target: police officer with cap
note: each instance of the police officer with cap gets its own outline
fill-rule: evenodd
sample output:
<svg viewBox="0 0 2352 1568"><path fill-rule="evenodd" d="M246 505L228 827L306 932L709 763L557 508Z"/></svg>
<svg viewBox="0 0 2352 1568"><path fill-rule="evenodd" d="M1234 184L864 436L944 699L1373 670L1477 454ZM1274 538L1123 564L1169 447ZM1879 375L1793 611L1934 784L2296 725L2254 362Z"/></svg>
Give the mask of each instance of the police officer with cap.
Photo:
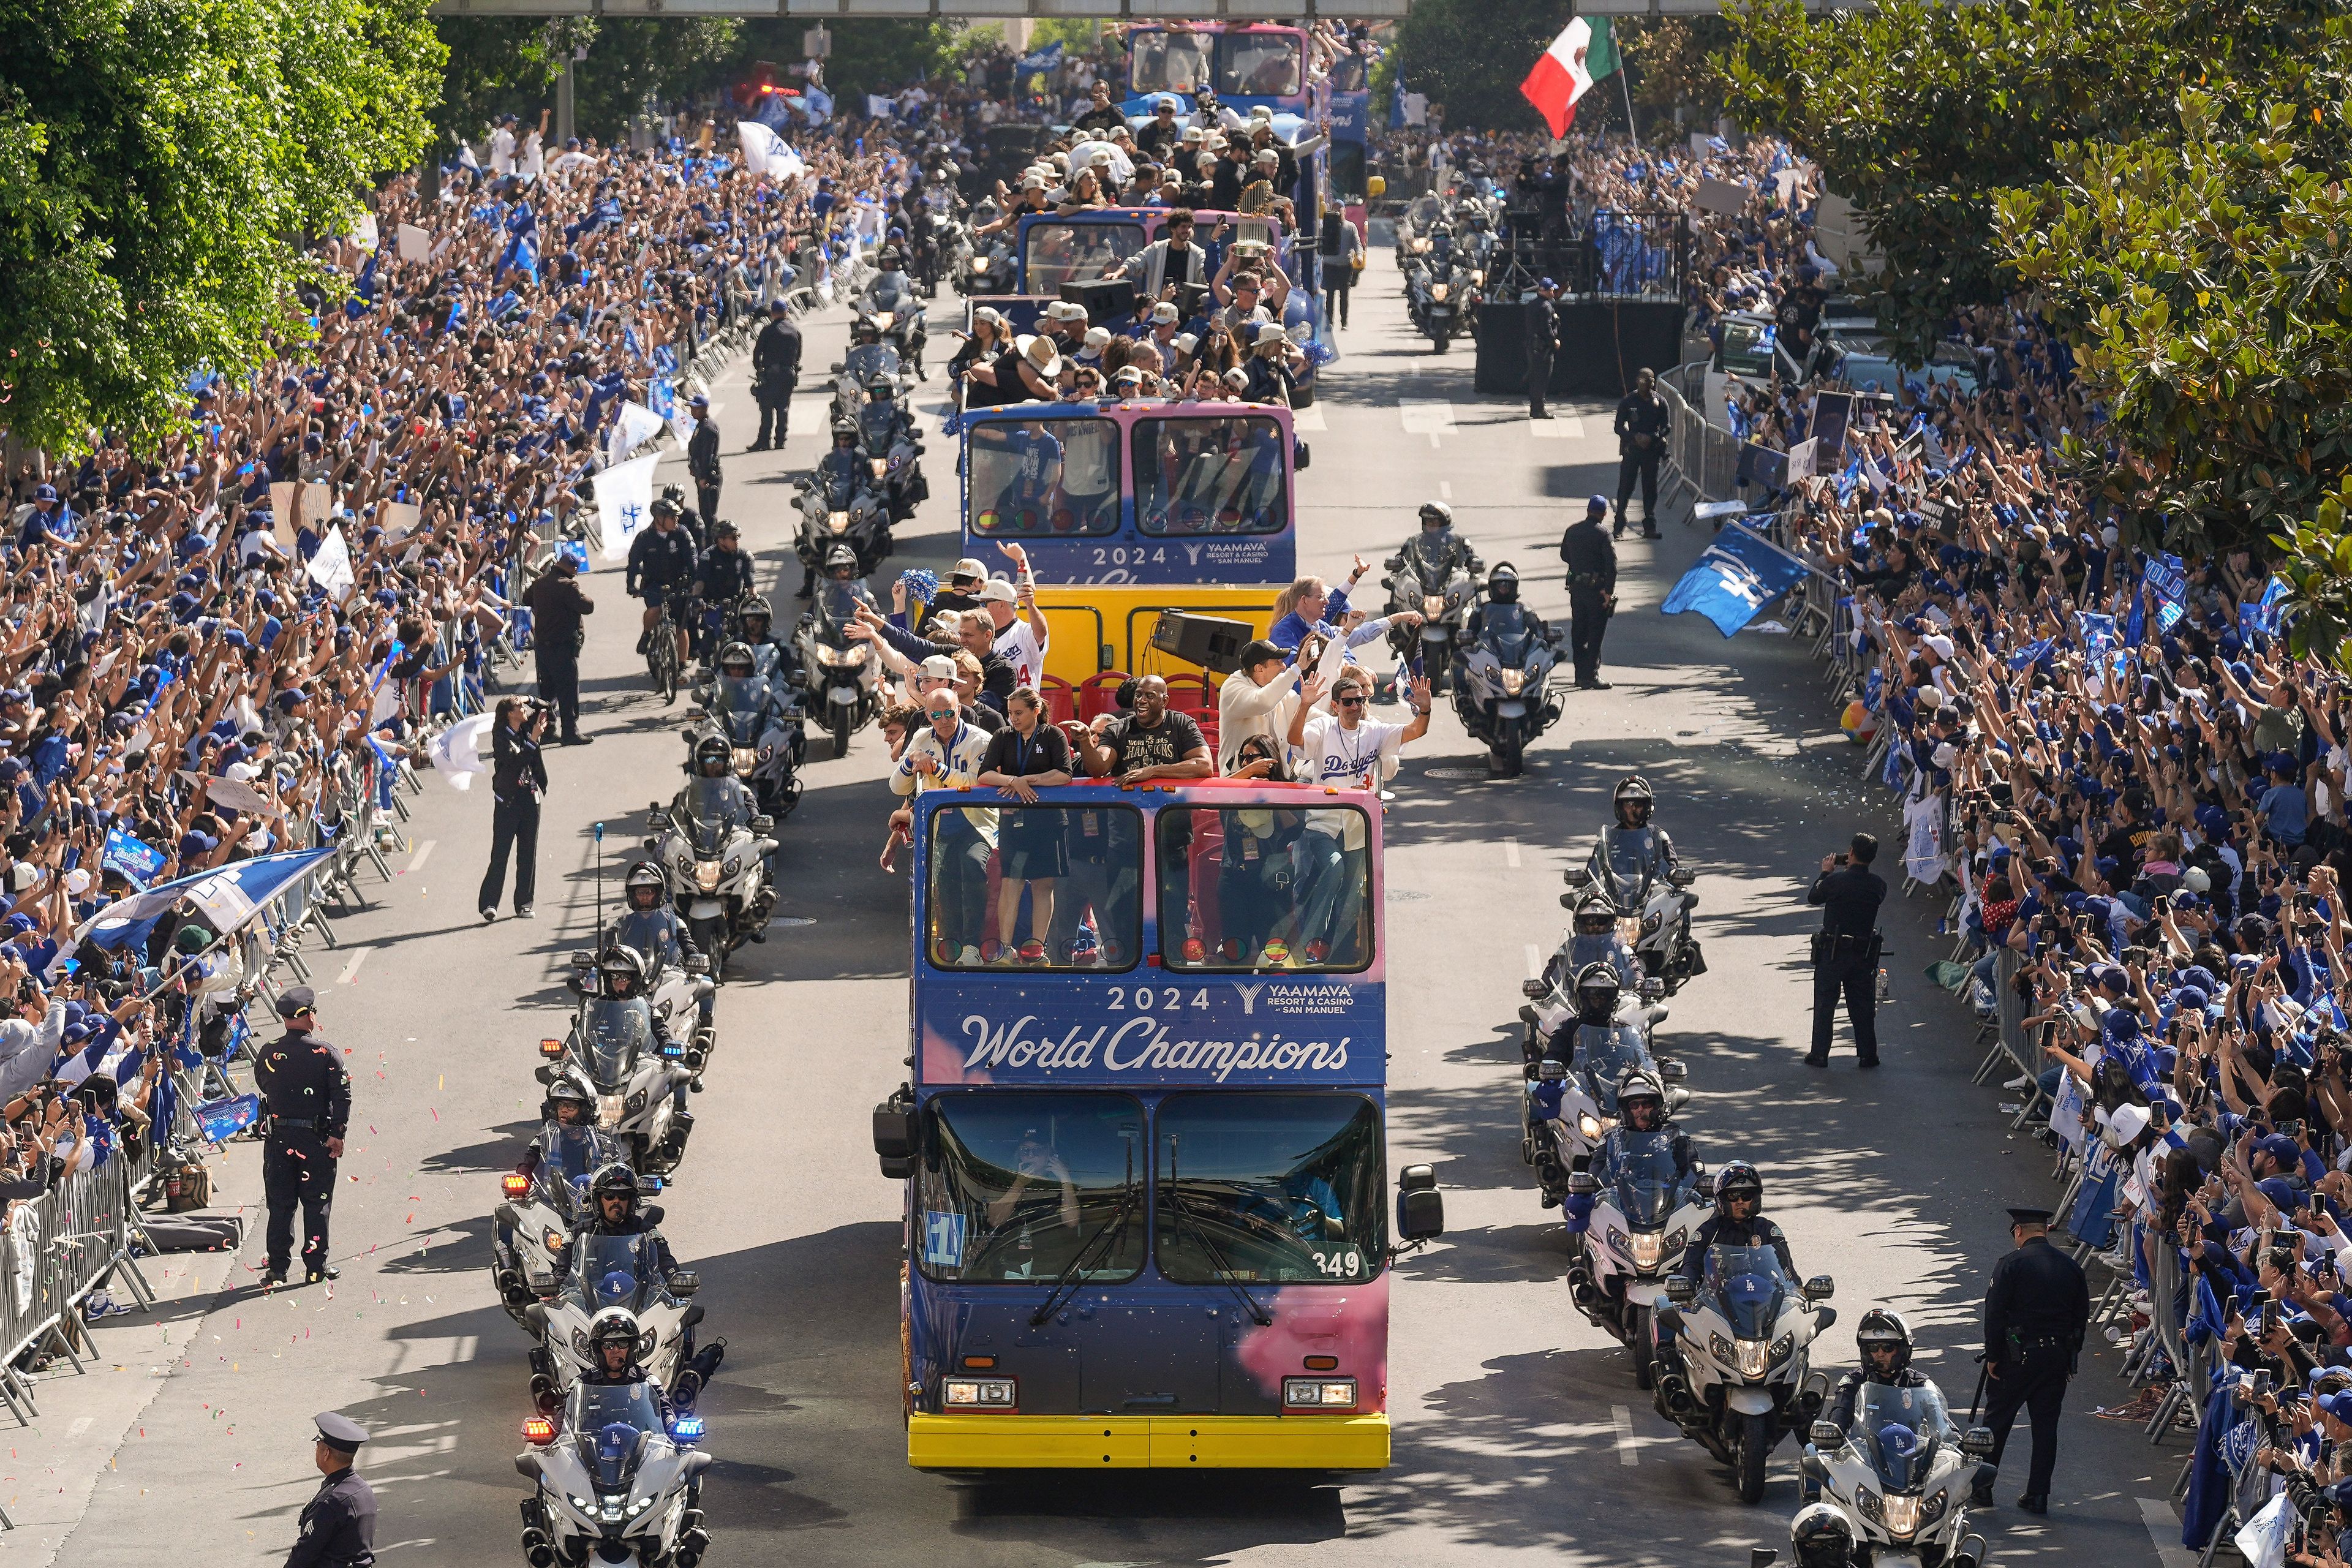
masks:
<svg viewBox="0 0 2352 1568"><path fill-rule="evenodd" d="M264 1049L255 1068L256 1087L263 1100L265 1126L264 1179L268 1210L266 1283L285 1284L291 1258L294 1212L299 1203L304 1221L303 1262L307 1284L334 1279L340 1272L328 1262L330 1206L351 1109L351 1083L338 1047L313 1032L317 1022L314 991L299 985L282 991L276 1004L288 1033Z"/></svg>
<svg viewBox="0 0 2352 1568"><path fill-rule="evenodd" d="M1555 302L1559 291L1557 282L1549 277L1539 279L1535 296L1525 305L1526 327L1527 384L1530 419L1550 419L1546 401L1558 338L1559 324Z"/></svg>
<svg viewBox="0 0 2352 1568"><path fill-rule="evenodd" d="M770 304L771 319L759 334L752 350L752 391L760 410L759 432L749 450L759 451L784 447L791 403L799 375L803 347L802 332L791 318L786 302L780 298Z"/></svg>
<svg viewBox="0 0 2352 1568"><path fill-rule="evenodd" d="M1566 528L1559 551L1567 567L1566 584L1570 594L1571 616L1570 641L1576 687L1580 689L1607 689L1610 684L1599 679L1599 658L1607 624L1613 612L1618 565L1612 536L1600 525L1609 508L1605 496L1591 495L1584 519Z"/></svg>
<svg viewBox="0 0 2352 1568"><path fill-rule="evenodd" d="M300 1515L300 1535L286 1560L286 1568L367 1568L375 1562L373 1541L378 1508L375 1493L352 1468L356 1453L369 1439L365 1428L340 1414L330 1412L314 1416L317 1432L313 1460L323 1477L319 1489Z"/></svg>
<svg viewBox="0 0 2352 1568"><path fill-rule="evenodd" d="M2032 1438L2028 1482L2018 1506L2032 1514L2045 1514L2057 1450L2058 1421L2067 1384L2074 1369L2088 1325L2090 1301L2084 1272L2072 1258L2051 1245L2046 1236L2053 1211L2036 1207L2009 1208L2014 1250L1996 1264L1985 1300L1985 1423L1993 1431L1994 1446L1988 1462L1998 1470L2014 1419L2021 1409L2030 1415ZM1971 1506L1989 1507L1994 1502L1989 1481L1974 1489Z"/></svg>
<svg viewBox="0 0 2352 1568"><path fill-rule="evenodd" d="M689 401L695 423L687 451L688 474L695 483L699 515L707 525L716 522L722 479L719 452L721 435L711 415L709 396L697 393Z"/></svg>
<svg viewBox="0 0 2352 1568"><path fill-rule="evenodd" d="M1869 868L1878 850L1877 839L1868 833L1856 833L1845 855L1824 856L1808 902L1823 908L1823 928L1811 939L1814 973L1813 1034L1806 1065L1827 1068L1837 1005L1842 992L1853 1033L1859 1066L1868 1068L1879 1066L1875 1029L1876 976L1883 941L1875 927L1876 914L1887 893L1886 882Z"/></svg>

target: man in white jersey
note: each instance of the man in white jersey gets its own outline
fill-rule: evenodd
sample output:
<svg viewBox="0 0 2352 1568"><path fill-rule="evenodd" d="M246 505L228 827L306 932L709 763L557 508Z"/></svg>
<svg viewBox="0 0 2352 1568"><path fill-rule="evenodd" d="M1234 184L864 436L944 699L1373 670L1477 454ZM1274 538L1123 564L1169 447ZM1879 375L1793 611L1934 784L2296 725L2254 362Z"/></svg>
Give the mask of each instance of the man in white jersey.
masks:
<svg viewBox="0 0 2352 1568"><path fill-rule="evenodd" d="M1343 788L1378 789L1381 781L1394 774L1400 746L1426 733L1430 721L1432 688L1424 677L1412 685L1412 720L1400 726L1366 718L1372 678L1358 668L1343 667L1329 682L1330 711L1313 713L1326 686L1320 676L1308 678L1288 727L1288 744L1305 756L1300 774L1308 781ZM1361 911L1370 884L1367 819L1359 807L1308 810L1297 850L1305 893L1300 925L1303 961L1307 966L1358 967L1363 963Z"/></svg>

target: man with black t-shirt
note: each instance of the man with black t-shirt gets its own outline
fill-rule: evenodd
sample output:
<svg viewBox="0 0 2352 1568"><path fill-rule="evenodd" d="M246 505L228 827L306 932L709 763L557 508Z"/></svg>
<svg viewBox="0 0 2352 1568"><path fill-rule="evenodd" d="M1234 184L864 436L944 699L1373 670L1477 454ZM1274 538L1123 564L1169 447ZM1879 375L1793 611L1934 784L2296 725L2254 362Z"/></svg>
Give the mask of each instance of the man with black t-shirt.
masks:
<svg viewBox="0 0 2352 1568"><path fill-rule="evenodd" d="M1096 742L1082 746L1084 769L1091 778L1112 777L1124 785L1156 781L1179 782L1213 775L1215 768L1201 729L1187 714L1168 711L1168 689L1163 678L1147 674L1132 685L1133 711L1099 720Z"/></svg>

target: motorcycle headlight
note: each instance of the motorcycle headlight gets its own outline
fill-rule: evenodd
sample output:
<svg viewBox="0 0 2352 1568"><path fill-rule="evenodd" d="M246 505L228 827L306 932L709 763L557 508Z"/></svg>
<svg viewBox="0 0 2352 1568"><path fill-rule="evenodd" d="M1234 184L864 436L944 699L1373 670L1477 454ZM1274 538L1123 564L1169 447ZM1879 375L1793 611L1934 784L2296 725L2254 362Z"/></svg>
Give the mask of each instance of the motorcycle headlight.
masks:
<svg viewBox="0 0 2352 1568"><path fill-rule="evenodd" d="M828 666L856 666L865 662L866 649L863 644L838 650L821 644L815 647L818 663Z"/></svg>
<svg viewBox="0 0 2352 1568"><path fill-rule="evenodd" d="M1885 1510L1878 1494L1867 1487L1857 1487L1854 1500L1857 1511L1866 1520L1875 1522L1882 1522L1885 1518Z"/></svg>
<svg viewBox="0 0 2352 1568"><path fill-rule="evenodd" d="M1890 1494L1884 1499L1884 1523L1888 1534L1899 1538L1907 1538L1915 1533L1919 1524L1920 1500L1915 1496Z"/></svg>
<svg viewBox="0 0 2352 1568"><path fill-rule="evenodd" d="M895 312L882 311L876 314L872 320L877 331L887 332L894 324L896 320Z"/></svg>
<svg viewBox="0 0 2352 1568"><path fill-rule="evenodd" d="M1663 1252L1663 1238L1657 1232L1635 1232L1630 1238L1630 1255L1637 1268L1643 1274L1653 1273L1658 1268Z"/></svg>
<svg viewBox="0 0 2352 1568"><path fill-rule="evenodd" d="M1708 1346L1710 1352L1717 1361L1727 1365L1735 1365L1738 1362L1737 1351L1733 1343L1719 1333L1710 1333Z"/></svg>
<svg viewBox="0 0 2352 1568"><path fill-rule="evenodd" d="M1784 1334L1771 1343L1767 1363L1777 1366L1790 1354L1794 1348L1794 1334Z"/></svg>
<svg viewBox="0 0 2352 1568"><path fill-rule="evenodd" d="M1525 683L1526 675L1524 670L1506 668L1499 671L1500 683L1505 695L1514 697L1519 695Z"/></svg>
<svg viewBox="0 0 2352 1568"><path fill-rule="evenodd" d="M1580 1137L1589 1142L1598 1142L1603 1134L1603 1128L1600 1120L1590 1112L1580 1112L1578 1117L1578 1130Z"/></svg>
<svg viewBox="0 0 2352 1568"><path fill-rule="evenodd" d="M611 1128L618 1125L624 1115L624 1098L618 1094L608 1094L598 1097L598 1116L599 1125L605 1128Z"/></svg>
<svg viewBox="0 0 2352 1568"><path fill-rule="evenodd" d="M1441 619L1445 612L1445 602L1443 595L1424 595L1422 601L1422 608L1424 619Z"/></svg>
<svg viewBox="0 0 2352 1568"><path fill-rule="evenodd" d="M583 1513L593 1513L596 1506L590 1500L571 1494L566 1494L566 1500L572 1508Z"/></svg>
<svg viewBox="0 0 2352 1568"><path fill-rule="evenodd" d="M888 466L886 458L877 458L869 460L870 470L876 479L881 479L887 475Z"/></svg>
<svg viewBox="0 0 2352 1568"><path fill-rule="evenodd" d="M698 889L704 893L715 892L719 885L723 863L718 860L698 861L695 867L695 879Z"/></svg>
<svg viewBox="0 0 2352 1568"><path fill-rule="evenodd" d="M988 268L989 263L987 258L983 257L975 257L971 259L970 266L971 271L976 275L985 273Z"/></svg>
<svg viewBox="0 0 2352 1568"><path fill-rule="evenodd" d="M830 531L836 533L845 532L848 530L850 523L850 513L845 510L828 511L827 523Z"/></svg>
<svg viewBox="0 0 2352 1568"><path fill-rule="evenodd" d="M1769 1345L1763 1340L1739 1339L1736 1344L1735 1363L1741 1377L1759 1381L1767 1375L1770 1366Z"/></svg>
<svg viewBox="0 0 2352 1568"><path fill-rule="evenodd" d="M629 1096L625 1104L625 1110L627 1114L634 1115L643 1111L646 1102L646 1091L638 1090Z"/></svg>
<svg viewBox="0 0 2352 1568"><path fill-rule="evenodd" d="M630 1505L627 1510L628 1517L634 1519L642 1514L653 1506L656 1499L649 1496L638 1500Z"/></svg>
<svg viewBox="0 0 2352 1568"><path fill-rule="evenodd" d="M746 746L738 746L733 749L733 764L736 772L747 773L752 770L756 760L756 754L753 748Z"/></svg>
<svg viewBox="0 0 2352 1568"><path fill-rule="evenodd" d="M1948 1489L1941 1489L1920 1501L1918 1518L1922 1525L1932 1523L1941 1516L1949 1502L1949 1493Z"/></svg>
<svg viewBox="0 0 2352 1568"><path fill-rule="evenodd" d="M1643 933L1641 919L1635 916L1620 916L1617 922L1619 937L1630 947L1635 943Z"/></svg>
<svg viewBox="0 0 2352 1568"><path fill-rule="evenodd" d="M1670 1262L1683 1251L1687 1240L1687 1231L1684 1228L1678 1228L1665 1236L1662 1247L1664 1260Z"/></svg>
<svg viewBox="0 0 2352 1568"><path fill-rule="evenodd" d="M1652 912L1643 917L1641 923L1641 931L1644 935L1654 934L1660 927L1663 919L1658 912Z"/></svg>

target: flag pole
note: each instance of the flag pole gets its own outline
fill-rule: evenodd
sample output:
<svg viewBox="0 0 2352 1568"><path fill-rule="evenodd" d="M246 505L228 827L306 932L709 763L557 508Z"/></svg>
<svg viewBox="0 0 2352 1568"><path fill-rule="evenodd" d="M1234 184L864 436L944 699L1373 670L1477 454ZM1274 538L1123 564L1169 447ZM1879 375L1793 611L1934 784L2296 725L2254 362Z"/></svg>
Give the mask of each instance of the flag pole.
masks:
<svg viewBox="0 0 2352 1568"><path fill-rule="evenodd" d="M1629 74L1612 22L1610 24L1612 51L1617 61L1617 69L1628 120L1629 137L1638 147L1638 131L1630 92Z"/></svg>

